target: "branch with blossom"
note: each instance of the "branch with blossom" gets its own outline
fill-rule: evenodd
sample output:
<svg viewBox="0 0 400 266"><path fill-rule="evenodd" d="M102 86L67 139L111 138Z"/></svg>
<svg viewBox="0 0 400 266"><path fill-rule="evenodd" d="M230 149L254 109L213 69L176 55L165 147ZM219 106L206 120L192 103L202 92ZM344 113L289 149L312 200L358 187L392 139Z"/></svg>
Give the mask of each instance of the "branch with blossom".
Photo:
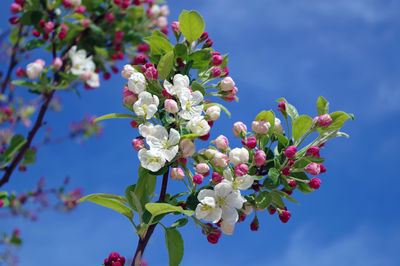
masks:
<svg viewBox="0 0 400 266"><path fill-rule="evenodd" d="M212 127L223 111L229 115L229 111L219 101L231 102L237 98L238 89L227 68L228 57L212 49L213 42L205 31L205 23L198 12L183 10L178 21L170 24L177 41L175 45L157 31L143 40L150 46L149 62L134 66L125 65L121 75L128 80L123 90L123 103L129 113L110 114L99 117L95 121L113 118L130 118L132 126L138 128L139 136L133 139L132 146L138 153L140 165L136 184L127 187L124 196L108 194L91 194L79 200L92 202L113 209L129 219L139 238L132 265L141 266L143 253L157 225L161 225L164 229L170 265L179 265L183 255L183 239L178 229L191 221L197 225L210 243L217 243L222 234L233 235L236 224L254 213L250 229L256 231L260 226L256 215L267 209L271 215L276 213L284 224L292 217L284 201L298 202L290 195L296 190L306 194L320 188L321 181L317 176L327 171L319 150L332 138L348 135L339 131L346 120L353 119L353 115L341 111L329 113L328 102L321 96L317 102L317 115L314 119L306 115L299 115L297 109L285 99L278 99L278 109L287 124L286 131L280 120L272 110L260 112L253 121L251 133L243 122L236 122L233 126L233 134L242 141L242 147L233 147L223 134L211 142L209 148L199 150L195 143L199 140L208 141ZM125 258L113 253L104 261L104 265L125 265ZM169 178L176 182L182 182L184 190L167 193ZM167 216L176 216L177 220L168 227L163 220ZM154 202L156 182L161 182L158 200ZM315 140L309 141L310 135L315 136ZM156 176L162 176L162 180L158 181Z"/></svg>
<svg viewBox="0 0 400 266"><path fill-rule="evenodd" d="M0 169L4 171L3 176L0 180L0 187L8 182L15 169L24 167L25 156L31 157L35 151L32 147L35 136L45 122L45 116L59 90L72 90L79 94L78 90L79 84L84 84L85 89L89 90L100 86L100 76L102 72L104 80L108 80L112 73L118 73L117 61L127 58L133 62L143 62L147 60L148 46L142 43L142 38L150 33L154 28L160 28L163 35L168 33L166 28L168 24L166 17L169 12L167 4L161 6L151 1L136 1L76 0L50 1L32 0L28 1L16 0L11 5L11 13L16 15L9 20L13 26L10 32L10 41L12 45L9 65L4 79L1 84L2 92L1 112L4 140L2 147L3 153L0 157ZM20 87L25 87L29 89L29 93L38 95L35 107L21 106L23 113L15 109L15 92ZM39 50L50 53L52 57L51 64L46 64L45 60L39 58L27 64L26 68L18 67L24 56ZM14 133L15 126L22 121L29 129L26 137ZM37 118L32 124L23 115ZM87 131L77 135L86 136L94 134ZM19 80L13 78L14 69ZM86 129L95 129L95 127L86 127ZM26 98L27 93L21 92Z"/></svg>

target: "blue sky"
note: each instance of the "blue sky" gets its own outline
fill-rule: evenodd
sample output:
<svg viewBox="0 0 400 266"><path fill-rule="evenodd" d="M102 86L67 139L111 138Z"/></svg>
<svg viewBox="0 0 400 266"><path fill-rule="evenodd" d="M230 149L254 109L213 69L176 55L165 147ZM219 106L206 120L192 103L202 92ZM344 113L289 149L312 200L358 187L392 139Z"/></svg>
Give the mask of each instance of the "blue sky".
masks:
<svg viewBox="0 0 400 266"><path fill-rule="evenodd" d="M282 224L276 216L260 213L260 230L254 233L249 230L250 219L238 225L233 236L223 236L217 246L209 244L199 230L191 225L182 230L185 243L185 254L182 265L244 265L331 266L335 265L392 266L400 264L400 257L397 248L400 243L400 232L398 207L399 195L398 190L397 151L400 147L399 126L397 122L400 117L400 25L399 18L400 2L375 0L303 0L256 0L249 2L229 0L208 0L198 1L172 0L170 21L176 20L182 9L196 9L204 16L208 30L218 52L229 53L229 66L232 76L238 85L240 102L228 104L233 118L222 117L215 125L211 137L215 138L222 133L231 138L231 125L238 119L249 124L260 110L276 108L275 99L285 97L302 113L314 115L316 98L321 94L331 102L331 110L342 110L356 114L356 121L347 123L344 129L352 138L332 140L321 153L327 160L328 172L321 177L323 184L319 190L309 195L293 194L302 206L287 204L293 216L287 224ZM131 256L136 248L136 239L127 220L112 211L86 203L69 215L50 212L42 214L36 223L18 219L1 220L1 231L9 231L16 226L20 227L25 242L19 253L22 266L42 265L43 258L51 265L100 265L109 252L116 251L125 256ZM86 193L103 192L121 194L126 186L135 182L138 164L137 155L130 145L130 140L137 135L126 120L106 121L104 136L99 139L93 139L81 146L70 142L44 148L38 152L39 162L23 174L17 173L4 189L20 191L33 186L42 174L47 178L49 185L58 185L67 174L72 178L71 186L82 186ZM71 93L62 93L64 109L62 113L48 115L47 119L59 133L66 129L66 124L81 117L86 113L99 114L123 111L120 103L124 79L116 76L96 90L82 93L81 100ZM159 227L144 254L151 265L166 265L167 258L162 231ZM9 0L0 12L3 18L2 27L7 27L4 19L8 17ZM170 183L170 187L175 190L182 189L182 185Z"/></svg>

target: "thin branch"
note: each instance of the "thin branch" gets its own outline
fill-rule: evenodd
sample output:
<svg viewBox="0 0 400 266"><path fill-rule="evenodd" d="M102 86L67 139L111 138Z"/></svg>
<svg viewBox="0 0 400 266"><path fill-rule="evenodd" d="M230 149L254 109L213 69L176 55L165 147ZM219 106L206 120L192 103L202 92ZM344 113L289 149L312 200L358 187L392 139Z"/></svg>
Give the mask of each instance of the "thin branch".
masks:
<svg viewBox="0 0 400 266"><path fill-rule="evenodd" d="M12 48L12 54L10 60L9 67L5 78L2 84L1 89L1 90L2 95L5 91L11 79L11 75L15 66L17 65L18 61L16 58L19 46L19 44L22 34L22 27L23 29L22 23L19 27L18 32L18 36L16 41Z"/></svg>

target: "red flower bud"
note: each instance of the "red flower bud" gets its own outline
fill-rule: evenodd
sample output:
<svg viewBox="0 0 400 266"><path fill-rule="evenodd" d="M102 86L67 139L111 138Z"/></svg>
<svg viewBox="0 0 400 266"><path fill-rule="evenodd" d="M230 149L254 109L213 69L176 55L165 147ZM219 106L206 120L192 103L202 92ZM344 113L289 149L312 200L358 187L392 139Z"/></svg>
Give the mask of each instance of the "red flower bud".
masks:
<svg viewBox="0 0 400 266"><path fill-rule="evenodd" d="M291 216L290 212L288 211L283 210L283 212L282 210L280 215L279 213L279 218L283 223L287 223Z"/></svg>
<svg viewBox="0 0 400 266"><path fill-rule="evenodd" d="M321 180L318 178L312 178L309 182L309 184L310 188L317 189L319 188L321 184Z"/></svg>

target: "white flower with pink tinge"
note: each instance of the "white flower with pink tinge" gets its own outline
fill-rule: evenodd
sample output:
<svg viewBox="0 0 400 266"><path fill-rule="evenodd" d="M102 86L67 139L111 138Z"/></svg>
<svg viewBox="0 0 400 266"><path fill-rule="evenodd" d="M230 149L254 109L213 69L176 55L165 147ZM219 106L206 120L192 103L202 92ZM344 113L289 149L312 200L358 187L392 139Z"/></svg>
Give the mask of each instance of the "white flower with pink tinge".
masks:
<svg viewBox="0 0 400 266"><path fill-rule="evenodd" d="M150 147L151 150L156 150L160 152L167 161L171 161L175 157L178 152L179 146L178 148L179 139L180 141L180 136L179 132L174 129L170 129L169 135L167 131L164 127L155 127L153 130L152 135L146 137L146 141Z"/></svg>
<svg viewBox="0 0 400 266"><path fill-rule="evenodd" d="M249 175L237 176L235 178L230 169L226 169L223 173L224 180L221 182L224 182L231 185L233 189L245 190L249 189L252 185L254 181L254 176Z"/></svg>
<svg viewBox="0 0 400 266"><path fill-rule="evenodd" d="M179 98L182 91L190 91L189 88L190 81L189 80L188 76L180 74L176 74L173 79L173 84L172 84L166 80L165 80L163 85L167 92L171 95L177 95Z"/></svg>
<svg viewBox="0 0 400 266"><path fill-rule="evenodd" d="M179 113L179 114L183 119L190 120L196 117L201 116L203 109L203 105L200 104L203 102L204 98L203 94L199 91L195 91L191 93L190 90L183 90L178 96L181 104L182 109Z"/></svg>
<svg viewBox="0 0 400 266"><path fill-rule="evenodd" d="M162 153L157 150L148 150L144 148L139 151L138 156L142 167L149 170L153 172L155 172L161 169L165 164L165 159Z"/></svg>
<svg viewBox="0 0 400 266"><path fill-rule="evenodd" d="M73 46L70 50L68 54L70 58L72 63L71 72L72 74L80 76L85 72L94 73L95 69L95 64L93 61L92 56L87 57L87 54L85 50L81 49L82 50L77 50L77 46Z"/></svg>
<svg viewBox="0 0 400 266"><path fill-rule="evenodd" d="M229 234L233 233L234 224L238 221L238 210L242 208L245 201L247 200L243 197L242 197L239 190L234 190L230 184L222 182L215 186L214 190L205 189L200 191L198 195L198 199L200 203L197 206L195 211L197 219L201 219L215 223L222 219L223 228L226 228L227 230L222 229L224 233Z"/></svg>
<svg viewBox="0 0 400 266"><path fill-rule="evenodd" d="M144 117L147 119L151 119L157 111L158 109L159 100L157 96L153 95L148 92L144 91L139 94L138 99L133 106L133 108L136 114L140 116Z"/></svg>

